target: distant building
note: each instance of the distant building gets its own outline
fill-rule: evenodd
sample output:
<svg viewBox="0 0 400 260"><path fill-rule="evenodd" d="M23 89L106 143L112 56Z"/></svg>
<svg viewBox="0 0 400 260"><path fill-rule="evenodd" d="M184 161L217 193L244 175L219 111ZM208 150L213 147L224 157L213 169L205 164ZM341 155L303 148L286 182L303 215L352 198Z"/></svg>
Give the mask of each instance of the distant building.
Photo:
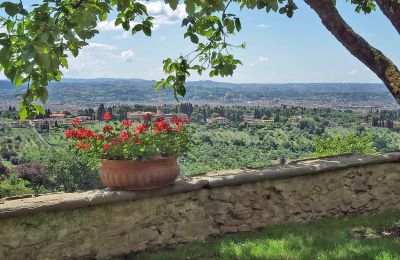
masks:
<svg viewBox="0 0 400 260"><path fill-rule="evenodd" d="M227 118L223 117L218 117L215 119L216 123L221 124L228 124L229 122L229 120Z"/></svg>
<svg viewBox="0 0 400 260"><path fill-rule="evenodd" d="M82 123L82 121L86 121L91 120L91 117L87 116L78 116L74 118L77 119L81 121Z"/></svg>
<svg viewBox="0 0 400 260"><path fill-rule="evenodd" d="M270 119L271 120L256 119L254 121L255 124L267 124L265 125L270 124L274 124L274 120Z"/></svg>
<svg viewBox="0 0 400 260"><path fill-rule="evenodd" d="M243 115L243 122L248 122L246 123L250 122L253 122L254 121L254 117L251 115Z"/></svg>
<svg viewBox="0 0 400 260"><path fill-rule="evenodd" d="M29 121L27 120L15 120L11 122L10 125L13 128L21 128L28 127L29 125Z"/></svg>
<svg viewBox="0 0 400 260"><path fill-rule="evenodd" d="M150 112L146 112L138 111L140 112L135 112L127 113L127 119L131 120L132 121L137 121L141 122L144 121L144 116L145 118L146 114L151 114L152 116L156 113Z"/></svg>
<svg viewBox="0 0 400 260"><path fill-rule="evenodd" d="M165 118L166 121L170 122L170 120L173 115L174 114L164 114L160 111L162 110L157 110L157 113L151 112L142 112L144 111L132 112L127 114L127 119L138 122L143 122L146 115L148 114L152 115L152 117L158 118L162 117Z"/></svg>
<svg viewBox="0 0 400 260"><path fill-rule="evenodd" d="M294 118L293 116L292 123L295 124L300 124L298 123L302 120L302 116L295 116Z"/></svg>
<svg viewBox="0 0 400 260"><path fill-rule="evenodd" d="M53 119L59 118L57 119L61 118L65 118L66 116L66 114L60 113L54 113L56 114L51 114L50 113L49 118L55 118Z"/></svg>

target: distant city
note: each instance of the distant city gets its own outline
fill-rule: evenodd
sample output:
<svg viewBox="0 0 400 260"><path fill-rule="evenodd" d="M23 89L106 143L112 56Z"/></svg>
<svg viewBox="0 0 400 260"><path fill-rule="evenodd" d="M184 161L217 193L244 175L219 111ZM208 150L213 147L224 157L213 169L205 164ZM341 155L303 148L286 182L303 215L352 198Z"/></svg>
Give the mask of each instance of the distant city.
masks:
<svg viewBox="0 0 400 260"><path fill-rule="evenodd" d="M199 105L207 104L211 106L225 106L274 107L280 106L313 108L368 109L372 108L389 109L396 109L400 107L392 97L383 84L355 83L326 83L250 84L237 84L209 81L195 81L187 83L187 94L181 101ZM122 104L131 105L136 104L155 105L172 104L176 103L171 90L155 92L154 87L157 82L138 79L65 79L60 83L52 83L49 88L49 99L45 106L53 111L70 111L74 113L83 108L91 107L96 108L102 103L108 106ZM17 94L22 92L23 87L15 89L9 81L1 80L0 85L0 109L6 109L10 106L16 106L18 102Z"/></svg>

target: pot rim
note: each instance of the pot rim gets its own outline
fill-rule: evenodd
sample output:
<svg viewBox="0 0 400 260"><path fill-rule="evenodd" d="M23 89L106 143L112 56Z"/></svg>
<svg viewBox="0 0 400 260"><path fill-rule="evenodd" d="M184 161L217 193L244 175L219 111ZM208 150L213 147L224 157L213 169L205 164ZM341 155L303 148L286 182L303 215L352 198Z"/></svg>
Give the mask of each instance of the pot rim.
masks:
<svg viewBox="0 0 400 260"><path fill-rule="evenodd" d="M143 162L154 161L158 161L172 159L178 159L178 156L169 156L165 157L156 157L152 159L145 159L147 160L141 159L109 159L102 159L100 160L106 162L117 161L123 161L130 162L134 161Z"/></svg>

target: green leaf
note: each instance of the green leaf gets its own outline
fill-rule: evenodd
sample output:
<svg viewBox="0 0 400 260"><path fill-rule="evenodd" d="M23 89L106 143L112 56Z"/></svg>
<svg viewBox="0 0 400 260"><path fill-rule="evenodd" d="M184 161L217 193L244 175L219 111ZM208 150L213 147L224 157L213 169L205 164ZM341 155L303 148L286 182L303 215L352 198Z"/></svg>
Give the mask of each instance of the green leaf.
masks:
<svg viewBox="0 0 400 260"><path fill-rule="evenodd" d="M150 37L151 35L151 29L148 27L143 27L143 31L145 35Z"/></svg>
<svg viewBox="0 0 400 260"><path fill-rule="evenodd" d="M190 39L193 43L197 44L199 41L199 39L197 35L196 34L192 34L190 35Z"/></svg>
<svg viewBox="0 0 400 260"><path fill-rule="evenodd" d="M11 55L8 47L4 46L0 51L0 63L3 67L7 69L10 63L10 61Z"/></svg>
<svg viewBox="0 0 400 260"><path fill-rule="evenodd" d="M47 88L43 87L41 87L37 89L37 93L39 97L39 98L43 104L46 103L46 102L48 98L48 92Z"/></svg>
<svg viewBox="0 0 400 260"><path fill-rule="evenodd" d="M22 77L18 77L14 80L14 84L17 89L23 82L24 78Z"/></svg>
<svg viewBox="0 0 400 260"><path fill-rule="evenodd" d="M196 6L194 1L187 1L186 4L186 12L189 14L193 14L195 12L195 8Z"/></svg>
<svg viewBox="0 0 400 260"><path fill-rule="evenodd" d="M108 14L106 13L102 13L99 18L100 18L100 21L105 21L107 18Z"/></svg>
<svg viewBox="0 0 400 260"><path fill-rule="evenodd" d="M158 90L162 85L164 80L161 80L158 82L157 83L155 87L155 90Z"/></svg>
<svg viewBox="0 0 400 260"><path fill-rule="evenodd" d="M13 3L9 2L6 2L2 3L0 7L4 7L6 13L10 16L14 16L20 12L20 8L18 4Z"/></svg>
<svg viewBox="0 0 400 260"><path fill-rule="evenodd" d="M278 8L278 4L277 0L274 0L270 2L271 6L271 7L274 12L277 12Z"/></svg>
<svg viewBox="0 0 400 260"><path fill-rule="evenodd" d="M241 29L241 23L239 18L236 18L235 21L235 26L237 31L240 31Z"/></svg>
<svg viewBox="0 0 400 260"><path fill-rule="evenodd" d="M164 2L168 3L172 10L176 10L177 7L179 3L179 0L167 0Z"/></svg>
<svg viewBox="0 0 400 260"><path fill-rule="evenodd" d="M25 106L23 106L20 111L19 113L19 117L22 119L26 119L27 117L27 113L28 115L27 110Z"/></svg>

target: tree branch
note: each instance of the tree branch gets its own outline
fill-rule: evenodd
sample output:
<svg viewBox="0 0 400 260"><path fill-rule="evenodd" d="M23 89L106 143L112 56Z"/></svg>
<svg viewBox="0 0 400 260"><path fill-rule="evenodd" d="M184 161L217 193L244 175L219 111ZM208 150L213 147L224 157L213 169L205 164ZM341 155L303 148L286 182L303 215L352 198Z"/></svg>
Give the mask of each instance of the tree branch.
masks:
<svg viewBox="0 0 400 260"><path fill-rule="evenodd" d="M400 35L400 1L394 0L376 0L376 2L379 7L386 17L387 17L398 32Z"/></svg>
<svg viewBox="0 0 400 260"><path fill-rule="evenodd" d="M400 104L400 72L393 62L380 51L372 46L358 34L354 32L350 26L346 23L340 15L332 0L304 0L318 15L324 25L350 53L362 62L378 76L383 82L399 104Z"/></svg>

